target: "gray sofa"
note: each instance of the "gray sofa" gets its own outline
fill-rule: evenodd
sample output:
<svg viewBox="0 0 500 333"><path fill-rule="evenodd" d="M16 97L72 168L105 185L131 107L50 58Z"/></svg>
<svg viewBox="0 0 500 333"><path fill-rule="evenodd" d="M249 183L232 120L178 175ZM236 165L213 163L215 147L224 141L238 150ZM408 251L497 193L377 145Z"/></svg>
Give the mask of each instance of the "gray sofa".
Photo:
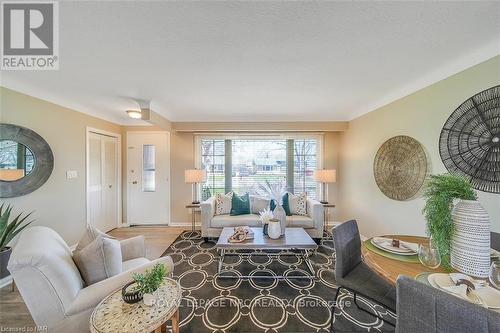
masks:
<svg viewBox="0 0 500 333"><path fill-rule="evenodd" d="M257 214L249 214L234 216L228 215L215 215L215 197L212 197L201 203L201 225L202 236L207 241L209 237L219 237L223 227L231 227L242 226L261 227L260 216ZM292 227L302 227L313 239L319 239L323 237L324 211L324 206L319 202L308 198L306 208L307 216L297 215L287 216L287 226ZM250 206L257 196L250 195Z"/></svg>

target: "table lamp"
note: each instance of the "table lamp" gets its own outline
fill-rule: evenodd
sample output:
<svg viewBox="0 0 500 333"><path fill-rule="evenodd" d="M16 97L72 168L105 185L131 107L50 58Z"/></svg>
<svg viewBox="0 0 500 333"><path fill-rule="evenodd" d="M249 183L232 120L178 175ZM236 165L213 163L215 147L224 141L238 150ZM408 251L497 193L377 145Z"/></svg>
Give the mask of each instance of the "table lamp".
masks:
<svg viewBox="0 0 500 333"><path fill-rule="evenodd" d="M336 170L334 169L323 169L319 170L315 170L314 175L314 180L317 182L322 184L321 189L322 194L322 198L320 202L323 204L327 204L328 202L328 188L326 184L328 183L332 183L336 182Z"/></svg>
<svg viewBox="0 0 500 333"><path fill-rule="evenodd" d="M198 198L198 189L197 187L198 183L202 183L206 181L207 176L205 170L195 169L187 169L189 170L185 170L185 182L188 183L192 183L192 192L193 190L192 196L193 200L192 203L195 204L199 204L200 202Z"/></svg>

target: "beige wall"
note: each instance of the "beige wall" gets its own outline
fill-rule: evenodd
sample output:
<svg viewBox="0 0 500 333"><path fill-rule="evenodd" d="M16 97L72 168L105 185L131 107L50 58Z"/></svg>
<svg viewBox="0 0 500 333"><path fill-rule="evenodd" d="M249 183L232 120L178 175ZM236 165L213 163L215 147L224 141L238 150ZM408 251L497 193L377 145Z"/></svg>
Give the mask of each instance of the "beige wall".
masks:
<svg viewBox="0 0 500 333"><path fill-rule="evenodd" d="M188 209L184 206L192 201L192 194L191 185L184 182L184 170L195 168L194 157L194 137L193 133L171 133L171 188L171 222L174 223L190 222L191 220Z"/></svg>
<svg viewBox="0 0 500 333"><path fill-rule="evenodd" d="M86 186L85 182L86 130L87 126L119 134L121 130L120 126L26 95L4 88L0 86L0 114L1 122L15 124L32 129L44 138L50 146L54 155L54 169L48 181L39 189L25 196L9 199L1 199L1 201L13 204L16 212L27 212L34 211L33 216L36 220L35 224L48 226L57 230L70 245L77 242L83 232L86 221ZM66 179L66 170L75 170L79 173L76 179Z"/></svg>
<svg viewBox="0 0 500 333"><path fill-rule="evenodd" d="M490 87L500 84L500 55L490 60L457 74L365 115L350 122L348 130L341 135L341 162L339 176L340 201L339 205L340 217L344 220L354 218L358 220L361 231L367 235L390 233L409 234L425 234L425 221L421 213L424 203L422 199L401 202L392 200L384 196L375 183L373 173L373 161L377 150L384 141L396 135L408 135L419 141L427 150L431 165L431 173L436 174L447 172L439 156L438 140L443 125L455 108L472 95ZM479 199L490 215L493 230L500 231L500 195L479 192Z"/></svg>

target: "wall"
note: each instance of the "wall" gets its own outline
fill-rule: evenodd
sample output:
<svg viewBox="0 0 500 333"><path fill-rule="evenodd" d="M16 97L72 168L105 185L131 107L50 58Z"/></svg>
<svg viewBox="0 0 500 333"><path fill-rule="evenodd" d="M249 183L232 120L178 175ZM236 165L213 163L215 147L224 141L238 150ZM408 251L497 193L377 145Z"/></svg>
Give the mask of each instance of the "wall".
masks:
<svg viewBox="0 0 500 333"><path fill-rule="evenodd" d="M194 137L193 133L175 133L171 133L171 173L171 195L172 199L171 204L171 222L174 224L189 222L191 222L190 211L184 206L192 201L192 195L191 184L186 184L184 181L184 170L189 169L193 169L195 166L194 160L195 155L194 146Z"/></svg>
<svg viewBox="0 0 500 333"><path fill-rule="evenodd" d="M54 168L50 178L41 188L25 196L9 199L1 199L1 201L13 204L16 212L29 212L34 211L33 216L36 220L34 224L48 226L55 229L70 244L76 243L79 239L86 223L86 186L85 182L86 132L86 126L120 134L121 130L120 126L35 98L4 88L0 86L0 114L1 122L15 124L32 129L44 138L51 147L54 155ZM76 179L66 180L66 170L75 170L79 173Z"/></svg>
<svg viewBox="0 0 500 333"><path fill-rule="evenodd" d="M383 142L396 135L408 135L419 141L427 150L431 165L431 173L436 174L447 172L439 156L438 140L443 125L455 108L472 95L490 87L500 84L500 55L423 89L356 119L349 123L349 129L341 134L341 163L338 177L340 196L339 208L341 219L345 220L353 218L357 219L362 233L368 236L387 233L410 234L425 235L425 221L421 213L424 203L422 198L404 202L395 201L385 197L376 185L373 174L373 161L377 150ZM479 200L491 216L492 230L500 232L500 194L479 193Z"/></svg>

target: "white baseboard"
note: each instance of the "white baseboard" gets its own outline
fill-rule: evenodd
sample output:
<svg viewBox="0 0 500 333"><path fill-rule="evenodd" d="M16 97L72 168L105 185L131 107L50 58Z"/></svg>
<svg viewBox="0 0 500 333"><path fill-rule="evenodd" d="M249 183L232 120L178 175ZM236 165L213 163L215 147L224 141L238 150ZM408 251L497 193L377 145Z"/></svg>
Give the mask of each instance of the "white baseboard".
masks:
<svg viewBox="0 0 500 333"><path fill-rule="evenodd" d="M10 275L4 278L0 279L0 288L2 288L12 283L13 281L12 276Z"/></svg>
<svg viewBox="0 0 500 333"><path fill-rule="evenodd" d="M174 227L189 227L189 229L192 225L192 223L190 222L170 222L169 226ZM197 223L196 222L195 227L200 228L201 226L201 224Z"/></svg>

